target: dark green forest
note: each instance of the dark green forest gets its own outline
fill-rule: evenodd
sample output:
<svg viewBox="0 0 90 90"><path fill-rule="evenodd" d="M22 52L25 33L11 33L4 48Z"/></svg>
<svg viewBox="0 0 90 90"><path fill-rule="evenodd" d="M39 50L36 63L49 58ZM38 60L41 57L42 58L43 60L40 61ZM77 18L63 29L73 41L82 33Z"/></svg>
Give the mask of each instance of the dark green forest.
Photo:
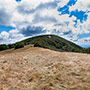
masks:
<svg viewBox="0 0 90 90"><path fill-rule="evenodd" d="M34 44L34 47L40 47L49 49L58 51L73 52L86 53L90 53L90 48L83 48L65 39L55 35L40 35L42 36L37 36L30 38L24 40L13 44L6 45L4 44L0 45L0 51L13 48L15 49L22 48L26 45L33 44Z"/></svg>

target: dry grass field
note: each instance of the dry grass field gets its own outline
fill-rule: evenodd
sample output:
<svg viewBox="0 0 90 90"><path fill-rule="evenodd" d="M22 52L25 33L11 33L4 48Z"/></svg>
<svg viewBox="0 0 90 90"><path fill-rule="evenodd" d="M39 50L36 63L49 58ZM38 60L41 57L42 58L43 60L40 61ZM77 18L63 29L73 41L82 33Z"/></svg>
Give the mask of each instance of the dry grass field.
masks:
<svg viewBox="0 0 90 90"><path fill-rule="evenodd" d="M71 53L63 52L58 52L46 49L36 47L28 48L30 47L26 47L21 49L15 50L11 50L1 51L0 54L0 90L90 90L90 55L88 54Z"/></svg>

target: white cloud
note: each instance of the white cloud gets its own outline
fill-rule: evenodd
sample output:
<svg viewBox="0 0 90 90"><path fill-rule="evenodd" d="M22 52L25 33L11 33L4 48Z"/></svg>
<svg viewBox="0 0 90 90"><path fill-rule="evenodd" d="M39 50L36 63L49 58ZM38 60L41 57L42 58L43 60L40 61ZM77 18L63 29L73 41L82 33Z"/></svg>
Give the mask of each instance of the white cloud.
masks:
<svg viewBox="0 0 90 90"><path fill-rule="evenodd" d="M8 39L9 38L9 34L7 32L3 31L2 33L1 31L0 38L3 39Z"/></svg>
<svg viewBox="0 0 90 90"><path fill-rule="evenodd" d="M71 30L72 34L69 35L65 36L64 37L70 40L70 39L74 40L75 40L79 37L77 37L78 34L89 33L90 31L90 13L87 13L88 17L86 22L85 20L82 24L79 19L77 22L77 28L74 27L75 23L76 22L72 22L77 19L75 18L77 17L73 16L70 18L68 14L67 14L60 16L58 10L57 12L58 7L62 7L68 3L70 1L68 0L23 0L20 2L19 3L14 0L0 0L0 8L4 8L8 14L9 14L11 19L7 21L7 23L8 25L16 27L16 29L14 30L12 30L7 33L8 32L2 32L0 35L0 39L2 36L2 39L4 34L7 41L8 43L9 41L12 42L19 40L20 40L24 37L22 33L20 33L20 31L22 28L26 28L28 26L37 26L35 27L39 26L43 27L44 30L47 30L48 33L52 33L55 28L57 33L59 31L58 35L63 35L64 32L67 32ZM22 6L24 11L29 11L38 7L41 3L46 4L44 3L55 2L53 1L60 2L56 4L58 5L57 7L53 9L49 9L45 8L43 9L37 10L33 13L28 13L28 14L26 13L22 14L23 12L22 10L22 13L18 11L18 7L21 6ZM70 7L69 8L70 12L71 11L78 9L79 11L81 10L86 11L90 10L89 4L90 6L90 2L89 0L85 1L86 0L78 0L76 4L74 6ZM36 18L37 18L37 14L39 14L39 16L43 18L45 17L52 18L54 18L58 21L56 22L51 22L47 20L47 22L43 19L43 22L40 22L36 23L32 21ZM79 43L81 39L82 42L81 38L78 42ZM65 23L68 22L68 25ZM55 24L59 24L60 25L55 25ZM8 37L11 36L12 38ZM72 35L71 39L70 37ZM4 40L3 42L5 42Z"/></svg>
<svg viewBox="0 0 90 90"><path fill-rule="evenodd" d="M58 5L59 7L63 7L65 5L70 1L68 0L57 0L59 1Z"/></svg>
<svg viewBox="0 0 90 90"><path fill-rule="evenodd" d="M1 32L0 37L0 44L7 44L16 42L24 39L25 37L21 34L20 34L18 30L12 30L8 32L5 31Z"/></svg>
<svg viewBox="0 0 90 90"><path fill-rule="evenodd" d="M90 45L90 37L84 37L86 38L78 39L77 43L80 45Z"/></svg>
<svg viewBox="0 0 90 90"><path fill-rule="evenodd" d="M74 6L70 7L70 11L72 11L78 9L80 12L80 10L85 11L86 11L90 10L90 8L87 6L90 5L90 0L78 0Z"/></svg>

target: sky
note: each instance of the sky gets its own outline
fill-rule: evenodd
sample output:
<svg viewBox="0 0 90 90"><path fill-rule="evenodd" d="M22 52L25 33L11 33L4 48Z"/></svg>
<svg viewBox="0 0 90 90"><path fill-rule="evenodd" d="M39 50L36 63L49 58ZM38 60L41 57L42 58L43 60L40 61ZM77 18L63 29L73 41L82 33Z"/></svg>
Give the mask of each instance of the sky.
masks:
<svg viewBox="0 0 90 90"><path fill-rule="evenodd" d="M0 44L7 44L14 43L18 41L34 36L46 34L54 34L62 37L79 45L83 47L90 47L90 0L4 0L0 0Z"/></svg>

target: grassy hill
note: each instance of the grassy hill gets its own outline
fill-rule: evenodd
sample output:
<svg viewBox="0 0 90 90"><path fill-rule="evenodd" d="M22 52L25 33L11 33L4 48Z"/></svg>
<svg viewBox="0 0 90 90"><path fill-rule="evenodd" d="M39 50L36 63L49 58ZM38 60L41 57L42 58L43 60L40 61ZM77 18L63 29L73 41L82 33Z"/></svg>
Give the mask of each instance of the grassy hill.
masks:
<svg viewBox="0 0 90 90"><path fill-rule="evenodd" d="M75 52L82 52L82 50L83 48L73 43L58 36L54 35L40 35L42 36L38 36L30 38L29 38L18 43L24 43L26 45L30 44L34 44L35 47L40 47L47 48L53 50L62 51Z"/></svg>
<svg viewBox="0 0 90 90"><path fill-rule="evenodd" d="M5 46L7 50L9 48L13 48L17 49L23 47L24 47L24 45L34 44L35 47L40 47L47 48L53 50L61 51L74 52L83 52L83 48L67 40L65 40L65 39L55 35L39 35L41 36L37 36L30 38L26 39L22 41L18 42L17 43L8 45L8 47L6 47L4 44L4 49L5 51Z"/></svg>

